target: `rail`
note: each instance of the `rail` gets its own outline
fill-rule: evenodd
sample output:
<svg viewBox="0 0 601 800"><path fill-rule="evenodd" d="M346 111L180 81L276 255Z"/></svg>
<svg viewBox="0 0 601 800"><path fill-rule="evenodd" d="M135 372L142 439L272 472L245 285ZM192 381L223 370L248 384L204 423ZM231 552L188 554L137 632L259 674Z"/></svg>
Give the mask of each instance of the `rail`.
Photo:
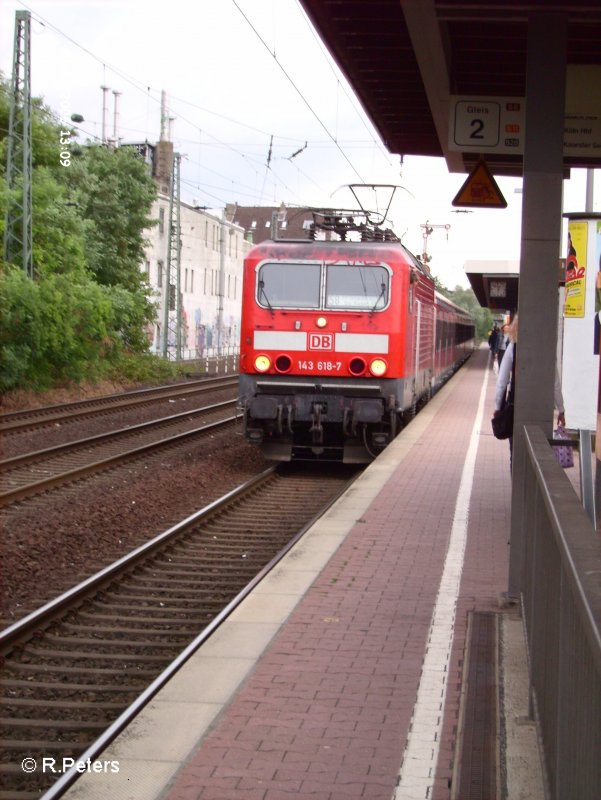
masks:
<svg viewBox="0 0 601 800"><path fill-rule="evenodd" d="M536 718L544 762L548 797L558 800L578 800L601 797L601 591L601 541L567 477L555 458L552 450L541 429L535 426L526 426L525 506L522 519L526 542L524 581L522 600L529 659L531 715Z"/></svg>

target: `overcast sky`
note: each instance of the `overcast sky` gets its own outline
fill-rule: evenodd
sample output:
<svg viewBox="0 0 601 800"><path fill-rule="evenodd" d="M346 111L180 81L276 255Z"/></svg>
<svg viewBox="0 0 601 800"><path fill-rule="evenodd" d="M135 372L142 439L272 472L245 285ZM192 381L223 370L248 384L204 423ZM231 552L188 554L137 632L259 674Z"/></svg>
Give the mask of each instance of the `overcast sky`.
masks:
<svg viewBox="0 0 601 800"><path fill-rule="evenodd" d="M433 271L447 286L468 285L462 266L467 259L519 259L521 204L521 179L497 178L509 208L454 213L451 203L467 176L448 173L444 160L408 157L389 154L305 16L296 0L173 0L159 5L133 0L2 0L0 7L0 70L11 77L15 10L32 11L32 91L53 108L84 115L80 138L100 138L102 131L102 85L110 87L108 134L113 134L113 91L121 92L118 136L123 142L156 141L160 133L160 90L168 92L175 150L182 153L182 197L219 210L229 201L243 205L280 204L353 208L357 206L345 184L378 183L399 185L390 212L393 228L413 253L423 252L423 228L427 220L434 228L427 245ZM565 184L565 210L584 211L585 170L576 170ZM594 211L601 210L601 176L598 170ZM377 201L387 202L383 192Z"/></svg>

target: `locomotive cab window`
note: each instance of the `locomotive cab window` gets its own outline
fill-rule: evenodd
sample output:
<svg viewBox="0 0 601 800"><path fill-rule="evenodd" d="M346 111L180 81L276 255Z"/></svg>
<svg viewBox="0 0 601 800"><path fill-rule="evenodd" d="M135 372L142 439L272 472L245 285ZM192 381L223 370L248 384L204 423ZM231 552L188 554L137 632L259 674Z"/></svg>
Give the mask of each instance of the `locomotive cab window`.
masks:
<svg viewBox="0 0 601 800"><path fill-rule="evenodd" d="M277 261L261 263L257 273L256 298L259 305L268 308L351 310L375 312L385 309L389 304L390 273L386 266L380 265Z"/></svg>
<svg viewBox="0 0 601 800"><path fill-rule="evenodd" d="M274 307L285 308L306 308L319 309L320 303L321 265L316 263L307 263L265 262L258 271L256 292L258 304L268 308Z"/></svg>
<svg viewBox="0 0 601 800"><path fill-rule="evenodd" d="M325 292L325 308L334 309L351 309L375 311L384 309L388 305L389 285L389 272L385 267L376 265L334 264L327 264L326 269Z"/></svg>

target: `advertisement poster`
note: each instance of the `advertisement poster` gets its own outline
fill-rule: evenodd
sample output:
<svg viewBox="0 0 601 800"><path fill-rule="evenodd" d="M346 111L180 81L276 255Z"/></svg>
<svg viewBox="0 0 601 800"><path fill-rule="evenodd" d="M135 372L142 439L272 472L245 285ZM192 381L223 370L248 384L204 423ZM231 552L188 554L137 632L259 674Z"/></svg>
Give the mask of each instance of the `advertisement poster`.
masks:
<svg viewBox="0 0 601 800"><path fill-rule="evenodd" d="M597 356L601 351L601 220L596 220L596 249L595 256L598 269L596 276L595 303L594 332L594 352ZM601 427L601 368L600 371L598 385L596 443L595 447L597 463L597 470L601 469Z"/></svg>
<svg viewBox="0 0 601 800"><path fill-rule="evenodd" d="M566 318L585 317L586 283L587 236L588 227L586 222L570 221L568 231L568 243L566 260L565 303L564 314Z"/></svg>
<svg viewBox="0 0 601 800"><path fill-rule="evenodd" d="M597 234L595 238L597 243L596 252L595 254L598 268L597 273L597 279L595 285L595 330L593 336L593 347L596 357L601 350L601 221L597 220ZM601 392L601 385L598 390ZM599 406L601 410L601 403Z"/></svg>

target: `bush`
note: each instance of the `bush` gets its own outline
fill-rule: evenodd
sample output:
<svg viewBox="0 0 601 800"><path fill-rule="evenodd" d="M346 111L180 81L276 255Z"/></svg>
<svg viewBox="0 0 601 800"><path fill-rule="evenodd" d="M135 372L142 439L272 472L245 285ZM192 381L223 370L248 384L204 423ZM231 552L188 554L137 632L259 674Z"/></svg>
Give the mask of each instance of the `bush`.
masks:
<svg viewBox="0 0 601 800"><path fill-rule="evenodd" d="M0 326L0 388L5 391L18 387L40 390L65 381L78 382L85 379L92 379L101 372L101 360L112 355L119 345L115 338L113 309L104 289L83 275L77 279L63 275L50 275L33 282L19 269L8 267L0 277L0 300L3 310Z"/></svg>

